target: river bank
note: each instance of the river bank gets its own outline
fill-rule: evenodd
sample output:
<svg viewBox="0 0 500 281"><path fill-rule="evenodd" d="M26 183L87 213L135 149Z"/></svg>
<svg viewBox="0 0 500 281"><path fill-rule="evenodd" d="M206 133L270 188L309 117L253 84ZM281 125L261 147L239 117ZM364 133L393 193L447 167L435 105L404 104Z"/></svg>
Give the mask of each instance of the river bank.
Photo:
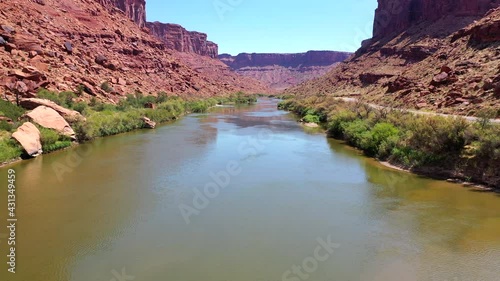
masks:
<svg viewBox="0 0 500 281"><path fill-rule="evenodd" d="M19 268L13 280L6 270L0 271L0 280L67 281L109 280L121 271L142 281L173 280L281 280L287 270L307 259L320 244L318 240L339 245L311 276L311 280L388 280L452 280L457 276L464 280L495 280L499 276L500 240L499 197L495 194L469 191L456 185L386 168L340 141L325 137L320 130L302 127L292 113L277 110L276 99L261 99L253 106L215 107L205 114L190 114L154 130L138 130L123 134L102 138L9 167L16 172L18 207L16 217L23 223L17 234ZM0 189L0 198L8 198L8 189ZM6 221L9 213L1 211L0 220ZM0 243L0 251L7 251L7 243Z"/></svg>
<svg viewBox="0 0 500 281"><path fill-rule="evenodd" d="M485 119L470 121L464 118L414 114L414 113L375 107L368 105L343 101L332 97L311 97L304 99L289 99L279 103L279 108L294 112L305 122L313 121L320 124L325 128L329 137L344 140L348 144L361 150L366 155L377 159L394 167L417 174L441 180L446 180L463 183L467 186L474 186L483 190L498 190L500 186L500 172L497 168L500 164L500 126Z"/></svg>
<svg viewBox="0 0 500 281"><path fill-rule="evenodd" d="M230 96L205 99L184 99L176 97L169 97L161 93L156 96L145 96L139 93L129 95L117 104L106 104L93 99L89 102L74 102L76 97L74 93L68 92L57 93L41 90L38 94L39 98L54 102L65 109L73 110L75 113L79 113L82 118L67 120L75 134L73 142L68 136L54 130L35 124L40 132L40 141L44 155L99 138L151 127L147 120L157 124L174 121L187 114L205 112L216 105L229 104L249 104L257 101L257 97L238 93ZM27 155L19 143L12 138L12 133L22 124L29 120L25 115L28 111L7 101L0 100L0 116L5 115L5 120L16 120L9 122L0 119L0 168L32 157Z"/></svg>

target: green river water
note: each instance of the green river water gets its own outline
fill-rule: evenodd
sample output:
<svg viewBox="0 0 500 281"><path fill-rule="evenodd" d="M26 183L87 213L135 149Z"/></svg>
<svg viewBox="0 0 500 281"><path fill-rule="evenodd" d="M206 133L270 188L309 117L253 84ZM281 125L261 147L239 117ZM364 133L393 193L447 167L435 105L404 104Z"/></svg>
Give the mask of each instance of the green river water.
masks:
<svg viewBox="0 0 500 281"><path fill-rule="evenodd" d="M386 168L338 141L327 139L323 133L301 127L290 113L276 110L277 100L263 99L253 106L216 108L208 114L192 115L153 130L145 130L102 139L73 148L1 168L0 215L0 281L163 281L271 281L275 280L368 281L414 281L418 280L455 281L500 281L500 195L489 193L474 192L459 185L433 180ZM8 273L7 218L7 169L15 169L17 190L16 257L16 274Z"/></svg>

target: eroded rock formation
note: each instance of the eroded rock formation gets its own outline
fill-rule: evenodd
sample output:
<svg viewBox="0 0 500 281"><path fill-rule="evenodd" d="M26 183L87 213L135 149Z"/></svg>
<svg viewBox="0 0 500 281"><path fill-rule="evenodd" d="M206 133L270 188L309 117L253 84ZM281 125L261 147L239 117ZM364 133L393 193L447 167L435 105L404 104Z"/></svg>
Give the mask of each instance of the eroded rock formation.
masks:
<svg viewBox="0 0 500 281"><path fill-rule="evenodd" d="M123 11L127 17L134 21L140 27L144 27L146 24L146 0L96 0L104 6L109 9L111 9L115 7Z"/></svg>
<svg viewBox="0 0 500 281"><path fill-rule="evenodd" d="M162 40L168 48L183 52L193 53L213 58L217 58L218 52L218 45L212 42L207 40L207 34L204 33L188 31L180 25L167 23L155 22L148 22L147 26L152 34L156 36Z"/></svg>

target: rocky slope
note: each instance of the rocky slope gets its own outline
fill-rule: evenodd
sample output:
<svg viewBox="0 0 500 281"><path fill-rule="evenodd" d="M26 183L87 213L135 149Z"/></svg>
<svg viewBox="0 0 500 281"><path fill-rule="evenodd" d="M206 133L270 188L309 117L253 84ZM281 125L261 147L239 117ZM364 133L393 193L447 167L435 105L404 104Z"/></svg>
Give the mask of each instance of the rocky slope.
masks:
<svg viewBox="0 0 500 281"><path fill-rule="evenodd" d="M269 85L276 90L282 90L308 80L324 75L336 65L349 57L351 53L328 51L310 51L306 53L290 54L251 54L243 53L236 56L232 56L227 54L220 55L219 59L238 73L258 80Z"/></svg>
<svg viewBox="0 0 500 281"><path fill-rule="evenodd" d="M33 97L39 88L44 87L53 90L78 92L85 100L93 96L111 102L116 101L124 95L138 91L145 93L154 93L164 91L171 95L181 95L210 96L243 90L247 92L262 92L266 89L255 80L238 76L227 67L222 67L217 60L206 58L205 67L195 69L186 63L178 56L176 51L170 50L158 39L147 33L127 17L127 13L117 8L103 6L100 0L40 0L34 1L18 0L16 1L0 2L0 65L0 96L12 96L17 92L26 97ZM130 13L142 18L140 10L129 8ZM106 82L111 88L101 87ZM142 1L127 1L127 3L138 3Z"/></svg>
<svg viewBox="0 0 500 281"><path fill-rule="evenodd" d="M447 113L456 113L466 115L476 115L484 109L490 109L498 115L500 96L500 41L500 9L496 9L485 12L492 7L498 7L500 1L490 0L472 0L455 2L449 1L406 0L392 1L379 0L379 6L375 16L374 38L365 41L356 54L323 77L302 84L286 91L301 96L322 95L329 94L339 96L354 96L373 103L397 107L422 109Z"/></svg>

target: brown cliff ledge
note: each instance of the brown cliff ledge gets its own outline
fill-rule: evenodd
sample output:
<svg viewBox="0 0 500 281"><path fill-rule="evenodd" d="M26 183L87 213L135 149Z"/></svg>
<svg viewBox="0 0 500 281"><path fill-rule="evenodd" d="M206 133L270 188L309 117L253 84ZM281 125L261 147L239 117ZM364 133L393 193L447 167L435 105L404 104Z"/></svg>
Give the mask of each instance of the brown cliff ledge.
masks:
<svg viewBox="0 0 500 281"><path fill-rule="evenodd" d="M180 52L193 53L213 58L217 58L218 54L218 45L212 42L207 40L207 34L193 31L188 31L179 24L163 23L157 21L155 22L147 22L146 26L148 27L152 35L157 37L165 43L168 48L176 50Z"/></svg>

